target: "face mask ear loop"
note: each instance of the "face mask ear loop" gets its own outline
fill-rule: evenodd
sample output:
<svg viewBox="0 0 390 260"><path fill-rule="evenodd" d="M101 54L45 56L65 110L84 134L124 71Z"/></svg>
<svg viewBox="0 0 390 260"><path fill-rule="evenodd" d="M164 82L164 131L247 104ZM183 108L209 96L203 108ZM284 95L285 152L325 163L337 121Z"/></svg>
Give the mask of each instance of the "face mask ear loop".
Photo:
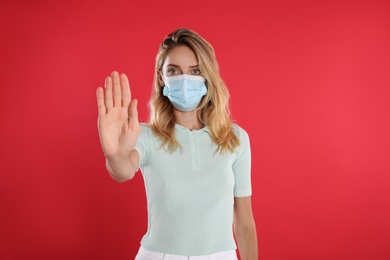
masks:
<svg viewBox="0 0 390 260"><path fill-rule="evenodd" d="M161 87L165 87L165 83L163 74L161 70L157 70L158 76L157 76L159 84Z"/></svg>

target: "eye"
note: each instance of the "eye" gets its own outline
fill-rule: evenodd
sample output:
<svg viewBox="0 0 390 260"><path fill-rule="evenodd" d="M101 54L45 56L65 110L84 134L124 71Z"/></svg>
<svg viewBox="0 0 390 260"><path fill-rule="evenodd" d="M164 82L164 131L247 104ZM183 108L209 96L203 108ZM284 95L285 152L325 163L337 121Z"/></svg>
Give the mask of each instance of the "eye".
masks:
<svg viewBox="0 0 390 260"><path fill-rule="evenodd" d="M176 75L180 74L179 70L173 68L169 68L167 71L167 75L170 76Z"/></svg>
<svg viewBox="0 0 390 260"><path fill-rule="evenodd" d="M202 72L198 69L194 69L192 72L193 75L200 75L201 73Z"/></svg>

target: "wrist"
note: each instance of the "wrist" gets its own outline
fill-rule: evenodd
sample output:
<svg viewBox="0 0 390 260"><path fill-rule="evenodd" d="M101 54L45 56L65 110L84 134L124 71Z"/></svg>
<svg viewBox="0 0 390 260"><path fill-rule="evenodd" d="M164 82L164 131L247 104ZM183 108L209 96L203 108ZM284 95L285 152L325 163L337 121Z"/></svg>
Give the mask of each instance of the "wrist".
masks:
<svg viewBox="0 0 390 260"><path fill-rule="evenodd" d="M105 156L107 160L111 163L120 163L129 160L128 153L124 153L118 152L119 153L111 154L106 154Z"/></svg>

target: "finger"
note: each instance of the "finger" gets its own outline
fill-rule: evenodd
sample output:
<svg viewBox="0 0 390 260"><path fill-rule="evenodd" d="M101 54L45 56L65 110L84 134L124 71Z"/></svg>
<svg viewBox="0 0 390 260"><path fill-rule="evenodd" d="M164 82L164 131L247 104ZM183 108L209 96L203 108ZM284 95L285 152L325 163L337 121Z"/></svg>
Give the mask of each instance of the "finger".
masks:
<svg viewBox="0 0 390 260"><path fill-rule="evenodd" d="M139 124L138 119L138 114L137 107L138 101L135 99L133 99L130 104L128 112L129 113L129 117L128 122L130 130L131 129L133 129Z"/></svg>
<svg viewBox="0 0 390 260"><path fill-rule="evenodd" d="M112 89L112 79L111 77L107 77L105 81L105 94L104 96L105 104L107 111L113 107Z"/></svg>
<svg viewBox="0 0 390 260"><path fill-rule="evenodd" d="M102 87L98 87L96 94L97 94L98 113L99 118L100 117L105 116L106 112L107 112L106 109L104 101L104 92Z"/></svg>
<svg viewBox="0 0 390 260"><path fill-rule="evenodd" d="M120 76L120 80L122 89L122 99L123 105L124 107L128 107L130 103L131 99L131 94L129 82L127 77L123 72Z"/></svg>
<svg viewBox="0 0 390 260"><path fill-rule="evenodd" d="M121 85L118 72L117 71L113 71L115 72L112 72L111 76L113 80L113 91L114 107L121 107L122 105L122 100Z"/></svg>

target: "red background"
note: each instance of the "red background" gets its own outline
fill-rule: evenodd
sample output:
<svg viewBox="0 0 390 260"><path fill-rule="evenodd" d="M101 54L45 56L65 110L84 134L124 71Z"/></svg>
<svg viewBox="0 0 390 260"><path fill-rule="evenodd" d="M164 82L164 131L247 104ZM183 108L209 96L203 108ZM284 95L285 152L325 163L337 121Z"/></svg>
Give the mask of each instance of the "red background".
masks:
<svg viewBox="0 0 390 260"><path fill-rule="evenodd" d="M148 117L147 103L151 92L155 57L159 44L166 34L180 27L187 27L198 32L214 46L224 79L230 91L233 118L250 133L253 156L253 209L257 225L260 259L272 260L299 259L336 259L373 260L390 259L390 188L389 143L390 1L206 1L52 1L1 1L0 10L1 46L0 136L0 259L133 259L146 228L146 202L142 177L138 173L134 180L120 184L114 181L106 171L96 125L97 113L95 90L113 69L127 73L130 78L133 96L139 99L140 121L146 121Z"/></svg>

